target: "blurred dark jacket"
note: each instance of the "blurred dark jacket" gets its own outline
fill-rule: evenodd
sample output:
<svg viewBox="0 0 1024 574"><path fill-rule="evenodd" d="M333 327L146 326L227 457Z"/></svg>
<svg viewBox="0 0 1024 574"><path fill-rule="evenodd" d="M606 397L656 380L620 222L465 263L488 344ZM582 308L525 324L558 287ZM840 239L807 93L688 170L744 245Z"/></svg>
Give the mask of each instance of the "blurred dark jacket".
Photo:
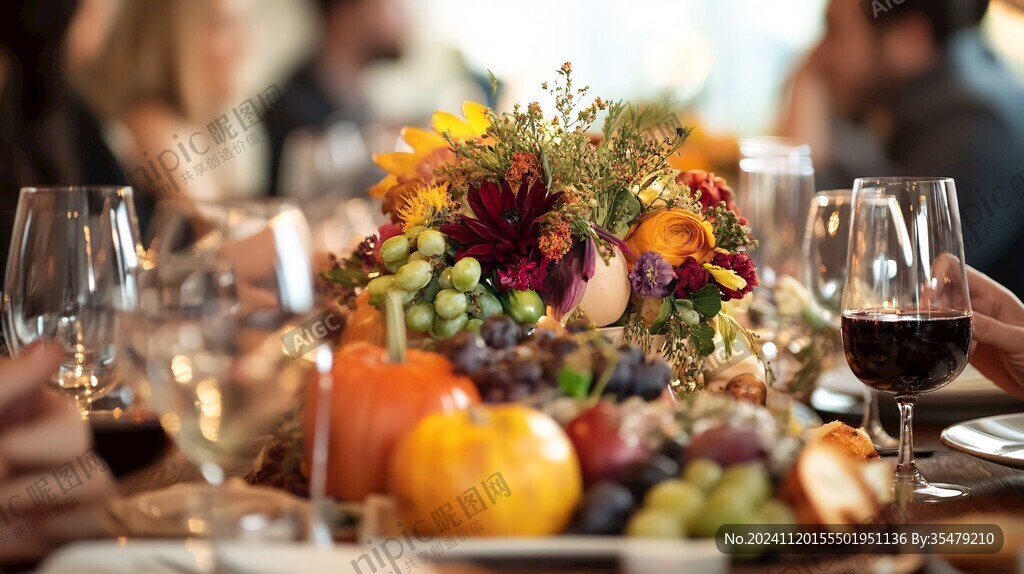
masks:
<svg viewBox="0 0 1024 574"><path fill-rule="evenodd" d="M271 142L271 155L269 181L270 193L275 196L288 195L285 190L280 189L283 156L288 135L301 128L324 129L334 122L347 121L361 127L368 121L369 117L364 107L360 105L343 105L333 100L317 79L313 66L309 65L299 70L288 82L282 92L283 104L268 114L266 125Z"/></svg>
<svg viewBox="0 0 1024 574"><path fill-rule="evenodd" d="M0 10L0 50L4 51L9 67L0 87L0 275L5 268L20 188L28 186L69 185L127 185L127 179L104 140L97 118L66 90L62 77L61 58L64 34L77 7L77 0L52 0L24 1L14 0L3 4Z"/></svg>
<svg viewBox="0 0 1024 574"><path fill-rule="evenodd" d="M281 168L282 156L286 139L289 133L298 128L314 127L319 128L325 124L333 111L333 106L324 92L316 82L311 67L305 67L287 82L282 95L284 104L271 112L266 119L266 125L271 144L269 184L272 196L284 195L278 188Z"/></svg>
<svg viewBox="0 0 1024 574"><path fill-rule="evenodd" d="M956 180L967 262L1006 286L1024 299L1024 116L1024 86L985 44L976 31L967 31L952 39L939 67L908 85L901 95L895 118L893 137L888 146L881 146L874 136L856 126L838 122L833 127L833 147L837 152L832 164L817 173L818 188L849 187L855 177L893 175L916 176L949 176Z"/></svg>

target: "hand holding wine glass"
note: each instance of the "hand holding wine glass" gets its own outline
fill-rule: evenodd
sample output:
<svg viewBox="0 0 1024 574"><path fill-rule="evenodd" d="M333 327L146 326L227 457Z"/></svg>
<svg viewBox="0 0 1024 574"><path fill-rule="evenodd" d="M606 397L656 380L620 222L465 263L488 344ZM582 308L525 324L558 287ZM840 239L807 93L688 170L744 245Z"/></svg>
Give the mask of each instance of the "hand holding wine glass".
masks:
<svg viewBox="0 0 1024 574"><path fill-rule="evenodd" d="M1011 292L980 272L968 266L967 275L974 314L974 337L975 343L970 356L971 363L984 375L1010 394L1019 398L1024 398L1024 304Z"/></svg>
<svg viewBox="0 0 1024 574"><path fill-rule="evenodd" d="M5 501L5 511L17 520L40 525L13 544L0 545L0 565L20 561L36 560L60 544L73 539L104 535L96 507L115 495L115 486L108 472L98 472L69 492L77 503L73 512L66 509L68 497L61 497L57 486L51 482L53 496L42 496L35 504L25 495L26 489L49 476L62 466L95 455L89 452L90 436L88 427L67 399L46 388L46 383L58 369L64 357L62 345L42 341L27 345L17 357L0 360L0 464L0 496ZM55 506L60 506L60 512L56 513Z"/></svg>
<svg viewBox="0 0 1024 574"><path fill-rule="evenodd" d="M881 178L856 180L854 190L854 211L842 308L842 332L846 357L854 373L866 386L894 395L901 413L900 451L896 474L897 490L907 492L913 502L933 502L970 496L968 487L927 482L918 471L914 457L912 428L914 403L920 394L936 390L953 381L965 368L971 342L972 312L964 265L962 235L954 181L947 179Z"/></svg>

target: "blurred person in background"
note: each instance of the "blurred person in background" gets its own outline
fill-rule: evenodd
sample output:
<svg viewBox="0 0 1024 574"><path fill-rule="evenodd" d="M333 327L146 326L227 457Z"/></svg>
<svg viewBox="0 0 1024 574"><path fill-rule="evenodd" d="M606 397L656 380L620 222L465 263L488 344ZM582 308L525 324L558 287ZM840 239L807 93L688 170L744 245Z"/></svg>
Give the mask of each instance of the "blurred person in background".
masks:
<svg viewBox="0 0 1024 574"><path fill-rule="evenodd" d="M289 135L306 128L315 132L326 129L329 125L347 124L357 130L362 129L372 120L364 94L364 78L367 68L376 63L400 58L405 35L405 22L400 0L314 0L321 28L319 40L310 59L289 80L283 88L283 104L267 119L267 128L271 141L271 157L268 176L273 195L286 195L280 180L285 168L282 164L292 158L285 146Z"/></svg>
<svg viewBox="0 0 1024 574"><path fill-rule="evenodd" d="M126 185L126 178L103 138L99 122L72 89L82 72L94 59L109 29L115 0L11 0L0 4L0 274L4 269L20 188L28 186L63 185Z"/></svg>
<svg viewBox="0 0 1024 574"><path fill-rule="evenodd" d="M828 4L826 35L791 79L788 103L780 116L779 134L806 140L813 149L818 189L849 187L855 177L896 175L953 177L956 182L968 262L1020 296L1024 295L1024 266L1008 263L1019 260L1024 242L1024 156L1024 88L982 40L978 26L988 7L988 0L833 0Z"/></svg>
<svg viewBox="0 0 1024 574"><path fill-rule="evenodd" d="M139 190L135 200L151 203L167 197L214 199L251 194L260 190L239 189L239 171L246 163L241 152L226 160L220 153L238 140L224 133L217 120L236 122L230 107L238 103L239 84L246 51L245 0L124 0L103 51L89 75L91 100L106 122L111 143L131 184ZM215 169L205 167L211 158L219 162ZM234 127L235 134L245 141L240 127ZM193 172L195 165L203 164L202 172Z"/></svg>

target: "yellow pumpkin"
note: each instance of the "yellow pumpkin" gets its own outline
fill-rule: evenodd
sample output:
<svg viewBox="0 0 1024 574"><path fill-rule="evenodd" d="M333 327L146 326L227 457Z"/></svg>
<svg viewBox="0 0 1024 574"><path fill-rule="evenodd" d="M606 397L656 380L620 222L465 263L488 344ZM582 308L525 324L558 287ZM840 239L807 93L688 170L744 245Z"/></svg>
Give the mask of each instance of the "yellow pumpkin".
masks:
<svg viewBox="0 0 1024 574"><path fill-rule="evenodd" d="M418 533L449 534L462 532L487 537L514 536L546 536L562 532L583 492L579 462L571 442L560 426L547 414L516 403L492 406L476 405L462 411L428 416L398 444L392 454L388 483L405 523L414 526Z"/></svg>

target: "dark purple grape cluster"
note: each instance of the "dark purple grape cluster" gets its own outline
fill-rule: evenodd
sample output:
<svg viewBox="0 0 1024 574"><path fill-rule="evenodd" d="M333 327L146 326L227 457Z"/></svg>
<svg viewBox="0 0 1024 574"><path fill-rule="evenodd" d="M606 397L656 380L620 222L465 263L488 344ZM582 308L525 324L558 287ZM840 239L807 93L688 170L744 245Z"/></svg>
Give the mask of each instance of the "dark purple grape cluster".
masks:
<svg viewBox="0 0 1024 574"><path fill-rule="evenodd" d="M560 335L550 330L536 329L528 332L506 315L496 315L484 321L478 333L464 331L438 345L437 350L451 361L456 371L473 379L485 402L506 402L523 400L541 391L558 389L559 376L570 357L579 353L582 346L589 355L592 385L598 382L609 362L596 343L571 335ZM672 371L664 361L648 358L638 346L623 345L616 349L617 357L612 376L601 393L622 400L632 396L639 396L649 401L657 399L672 379Z"/></svg>
<svg viewBox="0 0 1024 574"><path fill-rule="evenodd" d="M519 324L509 316L505 315L497 315L485 320L480 329L480 334L487 346L493 349L502 350L518 345L523 337L523 331Z"/></svg>
<svg viewBox="0 0 1024 574"><path fill-rule="evenodd" d="M621 401L631 396L639 396L648 401L654 400L661 396L672 378L672 370L666 362L658 359L649 359L641 349L635 346L623 345L616 350L618 358L611 376L603 392L604 395L613 395Z"/></svg>
<svg viewBox="0 0 1024 574"><path fill-rule="evenodd" d="M590 487L585 493L571 520L568 533L579 535L621 535L629 518L641 503L648 492L655 486L663 482L677 478L681 470L679 463L674 459L664 454L654 454L648 458L637 462L630 466L625 476L620 481L604 480Z"/></svg>
<svg viewBox="0 0 1024 574"><path fill-rule="evenodd" d="M259 486L265 486L280 489L300 497L309 497L309 484L299 467L301 461L300 448L297 452L291 445L277 439L267 446L260 468L252 470L246 477L249 483Z"/></svg>
<svg viewBox="0 0 1024 574"><path fill-rule="evenodd" d="M456 372L471 376L485 402L507 402L523 400L542 389L549 380L543 366L547 357L534 345L527 342L527 335L515 321L503 314L487 319L481 327L479 333L464 331L439 344L438 351L443 354L451 361Z"/></svg>

